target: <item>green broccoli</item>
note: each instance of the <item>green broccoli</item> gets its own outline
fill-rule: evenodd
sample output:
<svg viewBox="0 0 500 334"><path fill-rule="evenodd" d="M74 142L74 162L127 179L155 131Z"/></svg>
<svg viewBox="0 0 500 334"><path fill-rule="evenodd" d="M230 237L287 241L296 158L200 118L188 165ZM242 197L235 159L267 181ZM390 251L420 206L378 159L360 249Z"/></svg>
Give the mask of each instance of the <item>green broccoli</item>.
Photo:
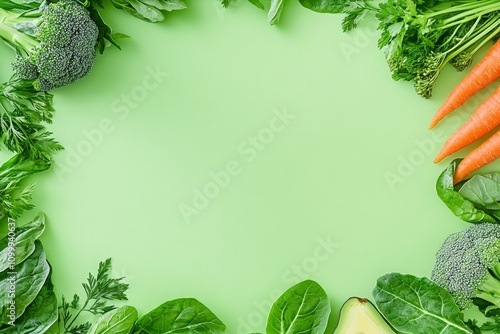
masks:
<svg viewBox="0 0 500 334"><path fill-rule="evenodd" d="M480 306L483 312L492 310L500 307L500 225L492 223L482 223L471 226L462 231L449 235L445 240L436 255L436 261L430 278L449 291L455 299L459 307L465 310L474 304Z"/></svg>
<svg viewBox="0 0 500 334"><path fill-rule="evenodd" d="M43 2L38 9L25 11L13 10L8 11L0 8L0 37L16 51L17 57L12 66L16 75L23 80L32 80L35 88L40 91L47 91L70 84L87 75L93 66L96 55L96 48L99 31L97 26L90 16L88 10L75 0L60 0L53 3Z"/></svg>

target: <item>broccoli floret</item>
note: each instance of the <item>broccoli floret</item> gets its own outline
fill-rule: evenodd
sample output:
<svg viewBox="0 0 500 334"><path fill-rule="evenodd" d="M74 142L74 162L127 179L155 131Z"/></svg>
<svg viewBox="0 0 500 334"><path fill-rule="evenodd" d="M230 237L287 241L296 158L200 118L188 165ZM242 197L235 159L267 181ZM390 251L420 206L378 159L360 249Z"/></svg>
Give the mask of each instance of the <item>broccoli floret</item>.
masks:
<svg viewBox="0 0 500 334"><path fill-rule="evenodd" d="M431 278L437 283L449 291L455 299L458 306L464 309L470 308L475 300L481 300L496 307L500 307L500 225L491 223L481 223L472 226L462 231L449 235L445 240L436 255L436 261Z"/></svg>
<svg viewBox="0 0 500 334"><path fill-rule="evenodd" d="M87 9L74 0L59 0L58 2L41 5L39 9L33 11L23 12L0 10L0 37L16 50L17 56L12 65L15 74L23 80L33 80L34 88L40 91L48 91L52 89L70 84L87 75L93 66L96 55L96 47L98 35L98 27L91 18Z"/></svg>

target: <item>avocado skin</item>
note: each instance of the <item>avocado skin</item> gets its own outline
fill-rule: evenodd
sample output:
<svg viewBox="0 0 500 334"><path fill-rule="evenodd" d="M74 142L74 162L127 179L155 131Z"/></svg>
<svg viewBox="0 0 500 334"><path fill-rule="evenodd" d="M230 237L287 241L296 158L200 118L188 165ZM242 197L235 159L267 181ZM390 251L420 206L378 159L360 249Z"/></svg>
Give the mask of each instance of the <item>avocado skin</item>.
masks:
<svg viewBox="0 0 500 334"><path fill-rule="evenodd" d="M368 299L357 297L350 297L341 307L339 319L338 323L333 334L397 334L396 330L391 325Z"/></svg>

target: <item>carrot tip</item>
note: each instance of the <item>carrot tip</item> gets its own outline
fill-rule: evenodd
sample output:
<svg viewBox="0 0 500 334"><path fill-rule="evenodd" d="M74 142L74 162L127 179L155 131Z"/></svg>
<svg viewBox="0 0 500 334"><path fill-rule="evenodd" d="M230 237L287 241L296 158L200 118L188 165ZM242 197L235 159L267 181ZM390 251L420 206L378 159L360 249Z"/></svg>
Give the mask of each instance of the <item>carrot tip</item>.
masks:
<svg viewBox="0 0 500 334"><path fill-rule="evenodd" d="M439 155L435 157L433 161L434 163L438 163L442 161L442 160L446 157L441 155L441 154L437 154Z"/></svg>

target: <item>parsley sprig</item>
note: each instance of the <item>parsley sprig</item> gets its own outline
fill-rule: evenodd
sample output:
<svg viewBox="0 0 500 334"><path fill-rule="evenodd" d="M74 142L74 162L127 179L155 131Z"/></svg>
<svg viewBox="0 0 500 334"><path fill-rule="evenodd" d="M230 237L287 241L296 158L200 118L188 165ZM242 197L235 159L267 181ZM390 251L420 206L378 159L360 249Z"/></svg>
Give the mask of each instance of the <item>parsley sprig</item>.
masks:
<svg viewBox="0 0 500 334"><path fill-rule="evenodd" d="M7 149L13 152L26 154L30 158L34 160L43 160L50 161L54 152L62 149L62 146L53 139L50 132L45 129L44 123L51 124L54 110L52 104L53 97L50 93L34 90L32 82L19 79L14 77L7 82L0 85L0 138Z"/></svg>

